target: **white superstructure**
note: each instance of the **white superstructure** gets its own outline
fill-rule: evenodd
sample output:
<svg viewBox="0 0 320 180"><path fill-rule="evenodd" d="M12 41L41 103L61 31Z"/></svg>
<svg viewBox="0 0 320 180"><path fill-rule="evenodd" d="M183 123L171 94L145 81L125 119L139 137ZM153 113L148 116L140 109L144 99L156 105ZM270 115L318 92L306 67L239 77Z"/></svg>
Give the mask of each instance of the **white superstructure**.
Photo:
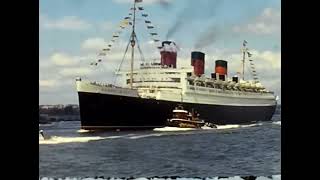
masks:
<svg viewBox="0 0 320 180"><path fill-rule="evenodd" d="M157 63L150 63L148 64L141 64L140 69L133 70L133 89L130 89L130 72L121 72L117 74L123 77L122 78L123 83L121 88L110 85L106 85L78 80L77 83L77 91L88 92L124 96L144 98L168 101L203 104L242 106L272 106L276 104L275 96L272 92L268 92L260 83L254 83L254 81L241 81L238 83L234 82L227 78L226 81L216 80L202 76L203 77L197 77L192 75L193 71L192 67L175 69L177 68L164 67Z"/></svg>

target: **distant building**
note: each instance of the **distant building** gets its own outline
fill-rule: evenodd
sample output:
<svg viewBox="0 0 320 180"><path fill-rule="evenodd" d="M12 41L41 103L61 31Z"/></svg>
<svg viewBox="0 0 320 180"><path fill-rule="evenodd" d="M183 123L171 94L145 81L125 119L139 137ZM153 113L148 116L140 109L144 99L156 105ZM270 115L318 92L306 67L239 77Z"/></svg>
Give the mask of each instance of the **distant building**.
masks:
<svg viewBox="0 0 320 180"><path fill-rule="evenodd" d="M69 104L64 107L69 107L70 106L74 109L80 108L79 107L79 105L75 104Z"/></svg>
<svg viewBox="0 0 320 180"><path fill-rule="evenodd" d="M78 121L80 120L79 105L75 104L71 104L65 105L59 104L57 105L39 105L39 123L45 123L57 121Z"/></svg>
<svg viewBox="0 0 320 180"><path fill-rule="evenodd" d="M55 108L62 109L64 108L64 105L62 104L60 104L55 106L57 107Z"/></svg>

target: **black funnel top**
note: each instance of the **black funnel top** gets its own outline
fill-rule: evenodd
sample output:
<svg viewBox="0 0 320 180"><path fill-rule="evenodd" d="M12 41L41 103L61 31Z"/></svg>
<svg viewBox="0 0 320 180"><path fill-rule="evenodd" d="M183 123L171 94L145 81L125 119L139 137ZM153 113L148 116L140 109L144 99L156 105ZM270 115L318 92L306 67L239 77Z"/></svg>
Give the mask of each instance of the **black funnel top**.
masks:
<svg viewBox="0 0 320 180"><path fill-rule="evenodd" d="M163 48L164 44L166 44L170 45L172 42L175 46L176 44L174 42L170 41L164 41L162 42L162 46Z"/></svg>
<svg viewBox="0 0 320 180"><path fill-rule="evenodd" d="M227 61L223 60L216 60L215 63L215 67L223 67L227 68Z"/></svg>
<svg viewBox="0 0 320 180"><path fill-rule="evenodd" d="M205 54L201 52L195 51L194 50L191 54L191 59L199 59L204 60L205 58Z"/></svg>

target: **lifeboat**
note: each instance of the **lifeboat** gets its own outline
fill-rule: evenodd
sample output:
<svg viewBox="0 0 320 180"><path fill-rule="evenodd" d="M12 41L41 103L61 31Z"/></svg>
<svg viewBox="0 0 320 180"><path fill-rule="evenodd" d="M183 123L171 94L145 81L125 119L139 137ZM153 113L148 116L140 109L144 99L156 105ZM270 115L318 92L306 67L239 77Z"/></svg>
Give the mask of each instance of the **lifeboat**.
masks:
<svg viewBox="0 0 320 180"><path fill-rule="evenodd" d="M232 89L235 85L237 83L233 82L229 82L227 86L227 89Z"/></svg>

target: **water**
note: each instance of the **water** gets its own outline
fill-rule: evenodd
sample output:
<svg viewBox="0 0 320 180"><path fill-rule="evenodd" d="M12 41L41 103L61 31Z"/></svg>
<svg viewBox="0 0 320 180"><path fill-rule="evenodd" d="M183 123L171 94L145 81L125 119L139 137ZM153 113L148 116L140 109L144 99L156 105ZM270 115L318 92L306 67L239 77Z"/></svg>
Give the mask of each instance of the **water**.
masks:
<svg viewBox="0 0 320 180"><path fill-rule="evenodd" d="M79 131L80 122L60 122L39 127L44 130L45 136L51 136L51 139L45 140L39 140L39 175L42 177L89 177L101 176L108 177L132 177L176 176L185 177L246 176L252 175L257 176L268 176L281 174L281 135L281 123L280 114L276 114L273 118L273 122L266 122L247 125L232 125L220 126L216 129L180 131L150 131L102 132L96 133Z"/></svg>

